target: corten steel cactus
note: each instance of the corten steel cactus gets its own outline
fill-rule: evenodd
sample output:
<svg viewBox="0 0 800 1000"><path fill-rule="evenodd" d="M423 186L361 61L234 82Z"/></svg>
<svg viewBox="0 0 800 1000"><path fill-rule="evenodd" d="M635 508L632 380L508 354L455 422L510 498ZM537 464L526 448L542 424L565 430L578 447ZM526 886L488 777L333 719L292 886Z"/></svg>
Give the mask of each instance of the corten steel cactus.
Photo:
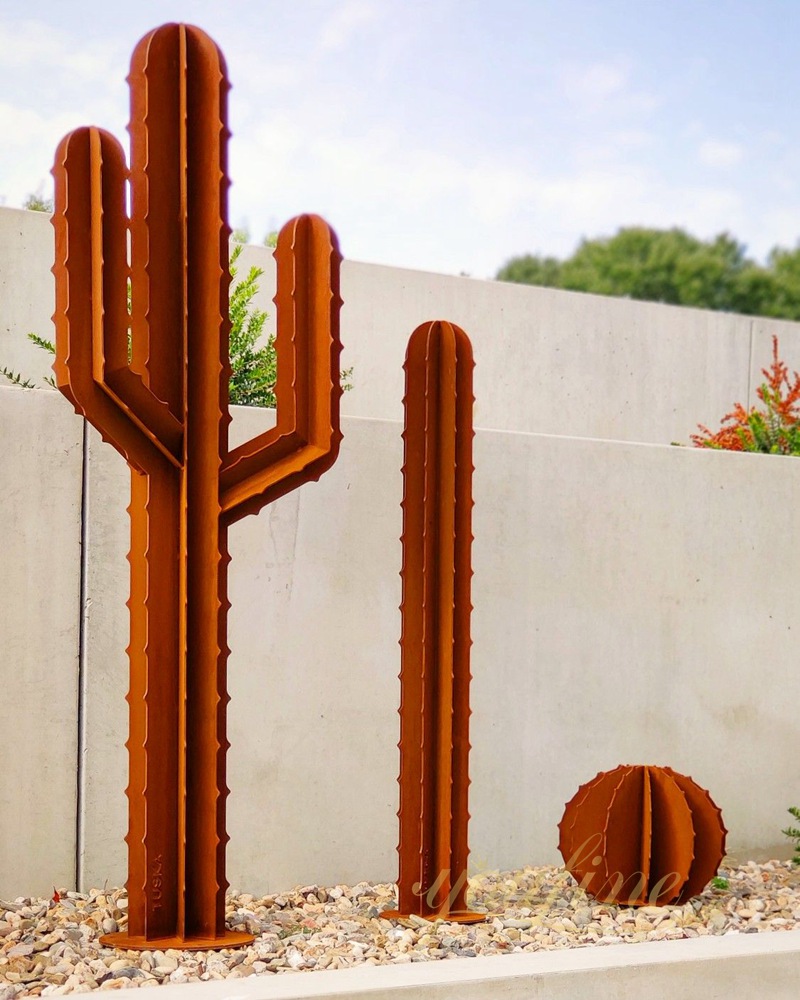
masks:
<svg viewBox="0 0 800 1000"><path fill-rule="evenodd" d="M430 322L418 327L410 338L406 359L404 494L403 504L402 565L401 709L398 909L384 913L385 917L439 915L462 923L486 919L466 908L468 796L471 570L473 356L469 339L461 328L446 322Z"/></svg>
<svg viewBox="0 0 800 1000"><path fill-rule="evenodd" d="M580 788L566 807L561 823L559 848L569 871L586 891L601 901L633 906L681 904L700 892L716 873L724 855L726 832L720 811L707 792L689 778L666 767L624 765L600 774Z"/></svg>
<svg viewBox="0 0 800 1000"><path fill-rule="evenodd" d="M277 427L228 451L229 287L226 154L228 81L223 57L213 41L196 27L168 23L145 36L134 50L131 67L131 174L120 144L98 128L80 128L62 139L55 160L56 379L60 390L132 466L129 723L128 930L103 937L103 943L120 947L222 948L247 943L253 936L225 929L226 705L228 525L307 481L316 479L336 460L339 444L339 253L335 235L319 217L302 216L285 225L277 244ZM132 195L130 220L125 213L127 178Z"/></svg>

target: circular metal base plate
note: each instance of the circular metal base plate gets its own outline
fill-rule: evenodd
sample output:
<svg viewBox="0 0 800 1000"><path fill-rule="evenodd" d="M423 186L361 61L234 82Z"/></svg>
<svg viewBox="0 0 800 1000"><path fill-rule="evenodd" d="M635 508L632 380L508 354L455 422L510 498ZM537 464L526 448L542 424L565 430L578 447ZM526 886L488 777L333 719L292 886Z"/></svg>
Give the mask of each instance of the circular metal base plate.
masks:
<svg viewBox="0 0 800 1000"><path fill-rule="evenodd" d="M178 936L162 938L149 938L131 935L126 931L103 935L99 939L101 945L121 950L132 950L137 951L157 949L164 950L169 948L187 951L199 951L243 948L253 943L255 937L251 934L237 931L227 930L220 937L191 937L183 938Z"/></svg>
<svg viewBox="0 0 800 1000"><path fill-rule="evenodd" d="M470 911L460 911L452 914L440 913L427 915L415 914L414 915L431 921L442 920L449 922L468 924L486 921L488 914ZM396 920L401 919L408 919L410 914L401 912L397 910L385 910L379 916L384 919Z"/></svg>

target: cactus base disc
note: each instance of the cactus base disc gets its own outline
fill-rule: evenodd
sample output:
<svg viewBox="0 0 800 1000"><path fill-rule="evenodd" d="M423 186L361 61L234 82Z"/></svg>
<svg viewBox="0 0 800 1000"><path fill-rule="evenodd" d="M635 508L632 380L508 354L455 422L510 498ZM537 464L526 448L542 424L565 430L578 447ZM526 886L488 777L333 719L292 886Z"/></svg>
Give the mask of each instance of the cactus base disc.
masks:
<svg viewBox="0 0 800 1000"><path fill-rule="evenodd" d="M254 935L238 931L226 930L222 936L210 937L191 937L185 938L178 936L162 938L147 938L143 936L130 935L125 931L102 935L99 940L101 945L119 950L131 950L136 951L172 948L185 951L199 951L242 948L254 943Z"/></svg>
<svg viewBox="0 0 800 1000"><path fill-rule="evenodd" d="M451 913L444 912L434 913L429 915L413 914L431 921L442 920L453 923L468 924L482 922L487 919L487 914L475 911L459 911ZM380 915L381 919L399 920L408 919L411 914L407 913L403 913L396 909L394 910L385 910Z"/></svg>

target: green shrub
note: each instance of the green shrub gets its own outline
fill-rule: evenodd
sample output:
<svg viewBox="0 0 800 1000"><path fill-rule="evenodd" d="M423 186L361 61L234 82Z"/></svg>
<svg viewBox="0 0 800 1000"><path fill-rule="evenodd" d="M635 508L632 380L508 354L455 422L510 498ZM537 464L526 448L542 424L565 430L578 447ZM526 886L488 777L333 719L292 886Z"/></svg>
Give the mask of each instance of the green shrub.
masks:
<svg viewBox="0 0 800 1000"><path fill-rule="evenodd" d="M236 405L276 407L275 387L277 375L277 360L274 334L270 334L262 346L258 346L268 314L252 305L258 290L263 268L251 267L246 277L234 284L238 271L237 263L242 251L242 242L237 242L231 254L230 265L232 285L229 302L231 327L229 348L231 369L229 388L229 403ZM36 383L4 367L0 371L9 381L24 388L34 388ZM54 355L55 347L52 342L30 332L27 337L40 348ZM343 391L352 389L352 367L340 372ZM48 384L55 385L51 377L44 379Z"/></svg>
<svg viewBox="0 0 800 1000"><path fill-rule="evenodd" d="M790 826L781 831L786 836L795 841L793 848L794 852L793 861L795 865L800 865L800 827ZM796 807L789 807L788 812L800 823L800 808Z"/></svg>
<svg viewBox="0 0 800 1000"><path fill-rule="evenodd" d="M716 449L796 456L800 456L800 373L795 371L790 379L787 366L778 357L778 338L773 336L773 362L769 369L761 369L767 381L758 388L757 393L764 407L747 410L740 403L736 403L732 412L725 416L718 431L714 432L699 424L700 434L692 435L691 439L695 446Z"/></svg>

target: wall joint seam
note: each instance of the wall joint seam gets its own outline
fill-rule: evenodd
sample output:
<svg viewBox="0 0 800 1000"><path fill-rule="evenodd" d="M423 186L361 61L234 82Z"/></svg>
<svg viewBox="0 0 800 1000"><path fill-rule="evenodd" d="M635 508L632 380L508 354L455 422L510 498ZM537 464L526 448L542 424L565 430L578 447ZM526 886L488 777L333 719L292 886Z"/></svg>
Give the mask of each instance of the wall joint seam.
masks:
<svg viewBox="0 0 800 1000"><path fill-rule="evenodd" d="M86 658L87 653L88 581L88 563L89 443L89 423L84 419L82 433L82 453L80 519L80 570L79 593L78 652L77 702L77 725L76 742L77 764L75 831L75 887L77 891L84 891L84 870L86 782L85 756L87 747L86 732L87 682Z"/></svg>

